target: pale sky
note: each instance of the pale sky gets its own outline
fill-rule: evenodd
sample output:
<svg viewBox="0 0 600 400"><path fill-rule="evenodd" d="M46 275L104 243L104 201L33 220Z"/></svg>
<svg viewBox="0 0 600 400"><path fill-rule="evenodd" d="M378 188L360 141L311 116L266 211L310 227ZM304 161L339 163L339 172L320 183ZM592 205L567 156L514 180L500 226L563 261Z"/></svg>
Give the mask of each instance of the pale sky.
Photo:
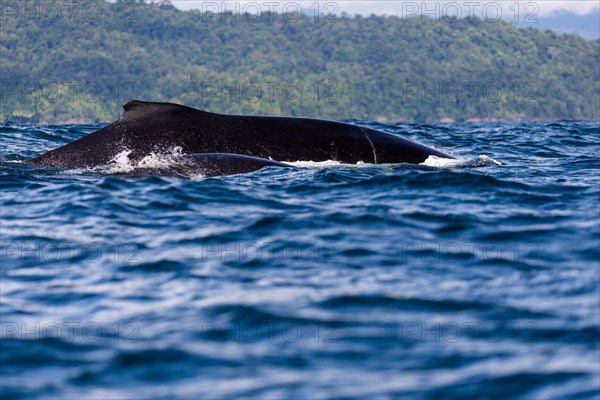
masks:
<svg viewBox="0 0 600 400"><path fill-rule="evenodd" d="M558 11L568 11L582 16L600 8L599 0L546 0L530 1L502 0L496 1L482 0L428 1L418 0L412 1L402 0L394 1L390 0L384 1L340 1L318 0L307 1L269 0L237 0L233 1L223 0L171 0L172 4L178 8L187 10L196 9L207 11L213 11L216 6L218 11L233 11L242 10L253 14L259 9L265 12L271 10L279 12L286 11L292 13L296 4L305 9L313 9L320 8L321 13L331 12L335 10L329 3L333 3L340 13L344 11L351 14L371 15L369 14L405 15L409 16L415 13L460 14L464 17L471 15L495 18L496 10L501 9L502 17L510 19L517 15L519 19L523 19L528 15L541 17L551 15ZM518 15L516 12L516 8L520 9ZM514 7L515 3L518 3L518 7Z"/></svg>

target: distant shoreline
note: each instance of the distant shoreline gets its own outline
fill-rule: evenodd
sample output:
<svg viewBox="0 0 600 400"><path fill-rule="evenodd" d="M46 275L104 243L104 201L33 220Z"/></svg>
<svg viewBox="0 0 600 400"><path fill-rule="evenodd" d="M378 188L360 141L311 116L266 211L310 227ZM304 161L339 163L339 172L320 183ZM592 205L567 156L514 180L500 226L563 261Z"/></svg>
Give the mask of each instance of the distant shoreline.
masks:
<svg viewBox="0 0 600 400"><path fill-rule="evenodd" d="M117 2L97 1L107 11L93 20L74 18L60 18L52 22L43 18L7 18L2 27L2 101L0 119L28 123L66 123L111 122L120 112L120 105L130 97L176 103L227 114L300 116L334 120L424 121L440 123L571 119L600 119L598 100L598 59L600 40L588 41L577 35L540 30L537 25L525 30L502 20L492 22L479 18L446 19L406 18L376 16L349 18L340 15L334 22L303 15L289 19L286 14L265 14L260 21L225 13L214 17L196 12L186 12L158 3L135 3L135 14L120 15ZM115 12L126 20L115 19Z"/></svg>

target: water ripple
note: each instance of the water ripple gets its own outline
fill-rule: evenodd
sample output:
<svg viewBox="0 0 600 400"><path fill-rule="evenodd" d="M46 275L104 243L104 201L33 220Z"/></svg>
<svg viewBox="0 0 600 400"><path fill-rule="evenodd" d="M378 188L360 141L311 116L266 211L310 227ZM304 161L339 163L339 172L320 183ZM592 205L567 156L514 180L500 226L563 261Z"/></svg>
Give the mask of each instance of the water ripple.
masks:
<svg viewBox="0 0 600 400"><path fill-rule="evenodd" d="M600 124L576 121L421 125L351 121L440 147L461 159L453 165L342 165L335 163L301 163L293 170L269 168L247 175L187 180L163 177L118 177L91 171L32 167L21 161L95 131L100 125L33 126L0 125L0 228L1 395L6 398L392 398L597 398L600 325L599 175Z"/></svg>

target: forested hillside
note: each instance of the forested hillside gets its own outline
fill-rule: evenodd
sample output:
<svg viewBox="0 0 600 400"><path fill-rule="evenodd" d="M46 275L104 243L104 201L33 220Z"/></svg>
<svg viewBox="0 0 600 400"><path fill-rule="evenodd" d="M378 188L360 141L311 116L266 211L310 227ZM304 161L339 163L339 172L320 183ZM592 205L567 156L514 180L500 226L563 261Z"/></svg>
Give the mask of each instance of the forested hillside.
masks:
<svg viewBox="0 0 600 400"><path fill-rule="evenodd" d="M51 10L38 1L22 0L3 5L0 45L1 119L24 122L113 121L121 112L121 104L128 99L177 102L215 112L306 116L323 118L421 121L462 120L477 118L600 119L599 41L587 41L575 35L558 35L550 31L519 29L508 23L468 19L438 21L377 16L364 17L296 15L272 13L257 15L213 14L196 11L183 12L169 5L119 1L115 3L81 0Z"/></svg>

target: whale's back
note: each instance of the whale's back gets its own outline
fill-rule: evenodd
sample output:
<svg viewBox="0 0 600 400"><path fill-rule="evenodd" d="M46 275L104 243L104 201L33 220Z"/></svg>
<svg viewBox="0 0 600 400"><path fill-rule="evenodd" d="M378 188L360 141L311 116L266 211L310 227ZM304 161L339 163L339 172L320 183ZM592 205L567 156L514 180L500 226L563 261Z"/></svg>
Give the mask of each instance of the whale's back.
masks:
<svg viewBox="0 0 600 400"><path fill-rule="evenodd" d="M135 100L124 104L124 114L115 122L85 137L29 161L35 164L59 167L97 166L109 163L117 154L127 151L132 159L138 159L153 153L171 152L175 147L183 154L208 153L222 153L237 154L281 161L323 161L332 160L348 163L364 162L373 163L421 163L431 155L447 158L451 157L428 147L394 135L355 125L332 121L290 117L223 115L199 110L184 106L168 103L143 102Z"/></svg>

